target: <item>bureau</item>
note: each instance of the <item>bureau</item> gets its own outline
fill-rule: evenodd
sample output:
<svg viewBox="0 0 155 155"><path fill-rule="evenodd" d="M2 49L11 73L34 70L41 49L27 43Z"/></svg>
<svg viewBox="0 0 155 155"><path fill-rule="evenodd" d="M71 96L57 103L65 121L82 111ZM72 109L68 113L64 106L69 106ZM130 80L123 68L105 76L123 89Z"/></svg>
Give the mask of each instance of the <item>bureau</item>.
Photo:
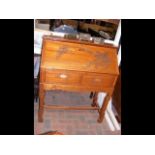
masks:
<svg viewBox="0 0 155 155"><path fill-rule="evenodd" d="M102 122L108 102L113 92L114 87L119 73L118 69L117 58L117 47L110 45L105 44L103 45L95 44L83 41L52 37L48 36L44 36L43 39L42 53L41 60L40 71L39 94L39 105L38 118L39 122L43 122L43 116L44 108L51 109L55 109L78 110L98 110L99 113L98 122ZM89 92L95 92L91 106L74 106L72 107L64 105L60 106L56 105L46 105L44 102L45 92L49 90L61 90L66 91ZM98 93L100 92L106 92L106 96L101 107L100 108L97 102Z"/></svg>

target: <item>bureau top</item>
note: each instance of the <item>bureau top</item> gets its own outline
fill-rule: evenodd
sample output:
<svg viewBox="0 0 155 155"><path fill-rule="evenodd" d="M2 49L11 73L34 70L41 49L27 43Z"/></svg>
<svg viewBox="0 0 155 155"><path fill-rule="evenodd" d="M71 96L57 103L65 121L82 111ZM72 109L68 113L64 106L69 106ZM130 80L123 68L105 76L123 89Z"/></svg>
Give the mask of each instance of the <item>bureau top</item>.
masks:
<svg viewBox="0 0 155 155"><path fill-rule="evenodd" d="M90 43L88 43L83 41L79 41L67 39L61 39L49 37L44 37L43 40L42 57L41 64L41 68L52 69L58 69L71 70L80 71L91 72L100 73L113 74L118 75L119 73L118 69L117 56L117 48L113 46L107 45L101 45Z"/></svg>

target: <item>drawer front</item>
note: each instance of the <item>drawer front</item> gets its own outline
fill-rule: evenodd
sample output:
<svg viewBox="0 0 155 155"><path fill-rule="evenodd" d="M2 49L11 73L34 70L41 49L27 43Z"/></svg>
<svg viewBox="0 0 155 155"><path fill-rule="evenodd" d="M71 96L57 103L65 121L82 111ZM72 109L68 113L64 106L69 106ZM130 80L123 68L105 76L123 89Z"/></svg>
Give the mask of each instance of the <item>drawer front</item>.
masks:
<svg viewBox="0 0 155 155"><path fill-rule="evenodd" d="M75 87L76 89L76 87L80 88L80 87L84 90L90 89L90 91L97 90L102 90L105 88L110 88L114 87L115 82L116 80L116 76L108 74L102 74L81 72L77 71L61 70L46 70L45 72L44 70L44 75L41 81L43 83L50 84L59 85Z"/></svg>
<svg viewBox="0 0 155 155"><path fill-rule="evenodd" d="M112 75L102 74L89 73L89 74L83 76L82 84L84 85L88 85L88 86L101 88L104 87L113 87L114 85L115 79L116 77Z"/></svg>
<svg viewBox="0 0 155 155"><path fill-rule="evenodd" d="M76 74L71 71L59 70L46 70L45 77L45 81L46 83L57 84L55 83L64 84L71 84L71 85L75 84L79 84L80 82L80 74Z"/></svg>

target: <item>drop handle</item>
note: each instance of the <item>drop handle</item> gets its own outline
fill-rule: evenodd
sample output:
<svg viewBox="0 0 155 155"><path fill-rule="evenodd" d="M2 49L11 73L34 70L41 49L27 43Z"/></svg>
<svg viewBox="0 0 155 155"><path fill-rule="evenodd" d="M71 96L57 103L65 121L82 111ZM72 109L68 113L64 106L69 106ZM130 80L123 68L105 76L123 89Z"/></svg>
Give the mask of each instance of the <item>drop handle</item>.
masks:
<svg viewBox="0 0 155 155"><path fill-rule="evenodd" d="M63 74L60 74L59 77L63 79L67 78L67 75Z"/></svg>
<svg viewBox="0 0 155 155"><path fill-rule="evenodd" d="M93 80L96 82L101 82L101 79L97 78Z"/></svg>

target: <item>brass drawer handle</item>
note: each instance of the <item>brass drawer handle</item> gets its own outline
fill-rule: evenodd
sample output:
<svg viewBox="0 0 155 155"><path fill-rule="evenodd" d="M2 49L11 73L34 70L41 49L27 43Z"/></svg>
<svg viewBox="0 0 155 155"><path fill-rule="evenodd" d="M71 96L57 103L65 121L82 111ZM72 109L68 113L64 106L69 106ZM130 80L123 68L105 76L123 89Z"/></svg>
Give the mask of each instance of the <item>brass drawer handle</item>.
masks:
<svg viewBox="0 0 155 155"><path fill-rule="evenodd" d="M60 74L59 77L64 79L67 78L67 75L63 74Z"/></svg>
<svg viewBox="0 0 155 155"><path fill-rule="evenodd" d="M94 79L95 82L101 82L101 79L95 78L97 79Z"/></svg>

